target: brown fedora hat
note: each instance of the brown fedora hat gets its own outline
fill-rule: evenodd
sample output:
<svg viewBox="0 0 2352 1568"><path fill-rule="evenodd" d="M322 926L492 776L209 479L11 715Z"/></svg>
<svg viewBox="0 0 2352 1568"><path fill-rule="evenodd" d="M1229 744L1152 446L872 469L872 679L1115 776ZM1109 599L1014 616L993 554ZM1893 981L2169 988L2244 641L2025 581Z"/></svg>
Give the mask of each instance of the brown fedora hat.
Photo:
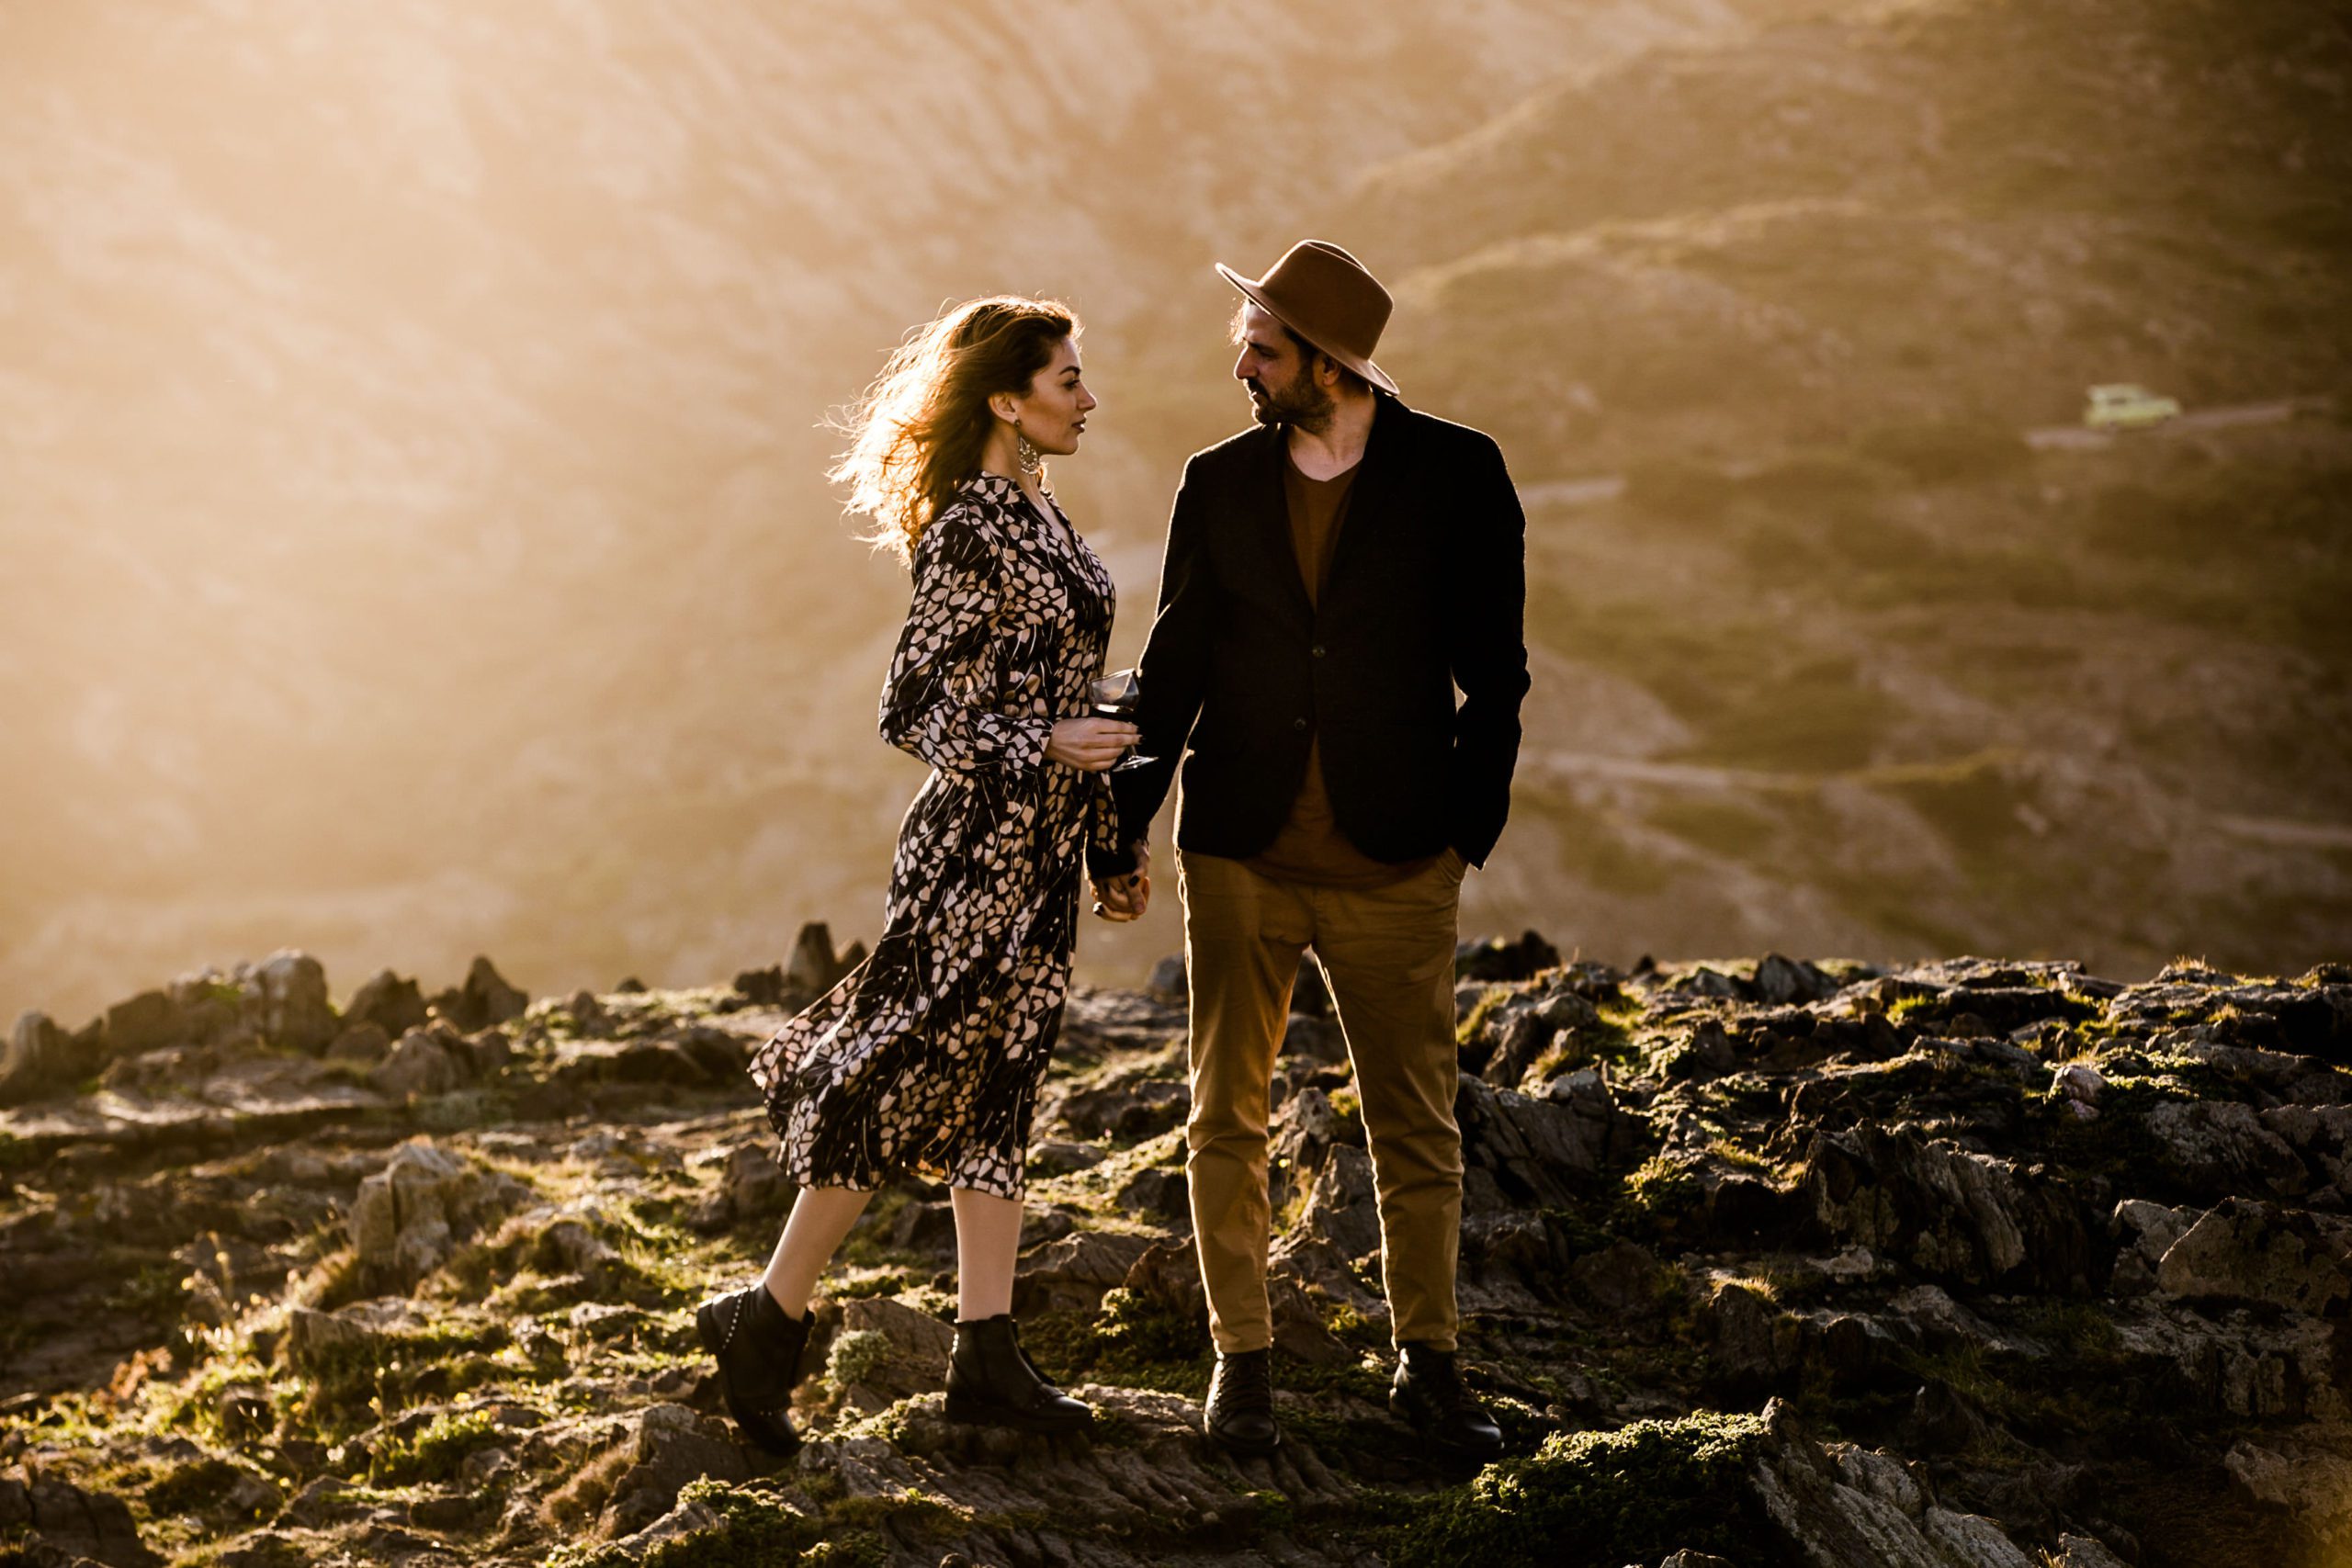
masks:
<svg viewBox="0 0 2352 1568"><path fill-rule="evenodd" d="M1309 239L1294 246L1260 279L1248 278L1220 262L1215 265L1219 275L1317 348L1385 391L1398 393L1396 383L1371 357L1392 310L1392 298L1352 254L1336 244Z"/></svg>

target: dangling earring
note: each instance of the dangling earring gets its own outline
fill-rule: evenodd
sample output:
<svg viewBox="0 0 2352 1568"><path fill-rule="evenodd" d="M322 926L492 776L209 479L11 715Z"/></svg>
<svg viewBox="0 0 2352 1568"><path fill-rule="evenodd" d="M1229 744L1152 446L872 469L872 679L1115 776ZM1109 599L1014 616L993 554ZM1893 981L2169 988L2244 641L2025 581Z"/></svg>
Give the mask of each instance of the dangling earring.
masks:
<svg viewBox="0 0 2352 1568"><path fill-rule="evenodd" d="M1043 454L1022 432L1018 417L1013 422L1016 434L1016 463L1023 475L1034 478L1042 470Z"/></svg>

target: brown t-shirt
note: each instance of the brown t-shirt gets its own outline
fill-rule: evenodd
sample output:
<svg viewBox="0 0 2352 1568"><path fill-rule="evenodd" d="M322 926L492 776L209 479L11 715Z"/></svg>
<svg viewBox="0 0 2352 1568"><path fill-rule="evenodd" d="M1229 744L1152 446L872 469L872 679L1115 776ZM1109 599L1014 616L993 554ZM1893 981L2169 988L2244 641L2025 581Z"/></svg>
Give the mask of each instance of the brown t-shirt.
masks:
<svg viewBox="0 0 2352 1568"><path fill-rule="evenodd" d="M1430 865L1433 857L1400 863L1382 863L1364 854L1347 839L1332 814L1320 762L1319 734L1311 738L1305 776L1287 819L1270 847L1247 863L1261 874L1320 886L1354 888L1380 887L1408 878ZM1310 603L1317 602L1347 513L1356 466L1323 481L1308 478L1285 457L1283 480L1292 543Z"/></svg>

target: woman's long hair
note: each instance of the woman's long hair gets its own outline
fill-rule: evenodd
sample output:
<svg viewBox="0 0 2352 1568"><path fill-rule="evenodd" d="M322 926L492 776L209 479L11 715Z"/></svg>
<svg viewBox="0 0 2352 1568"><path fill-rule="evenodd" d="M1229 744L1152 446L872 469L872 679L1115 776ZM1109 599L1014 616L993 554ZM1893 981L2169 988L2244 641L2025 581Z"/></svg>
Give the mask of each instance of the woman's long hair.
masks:
<svg viewBox="0 0 2352 1568"><path fill-rule="evenodd" d="M867 515L876 526L866 538L909 563L922 531L952 500L957 486L978 472L981 454L995 421L987 399L999 392L1026 393L1035 377L1050 364L1058 343L1081 330L1073 311L1058 301L1003 296L966 301L910 333L865 395L838 425L850 435L850 446L827 478L851 487L846 509Z"/></svg>

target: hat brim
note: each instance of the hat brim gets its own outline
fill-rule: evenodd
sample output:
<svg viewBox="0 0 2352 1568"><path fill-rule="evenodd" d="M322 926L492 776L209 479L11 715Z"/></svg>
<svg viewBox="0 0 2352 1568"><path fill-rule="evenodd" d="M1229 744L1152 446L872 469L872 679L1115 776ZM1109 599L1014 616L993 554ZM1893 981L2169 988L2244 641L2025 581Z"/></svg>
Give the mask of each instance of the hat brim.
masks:
<svg viewBox="0 0 2352 1568"><path fill-rule="evenodd" d="M1249 278L1222 263L1213 263L1216 272L1240 292L1333 359L1364 378L1371 384L1394 395L1402 396L1394 379L1371 360L1326 344L1317 339L1312 332L1292 320L1263 293L1260 280Z"/></svg>

